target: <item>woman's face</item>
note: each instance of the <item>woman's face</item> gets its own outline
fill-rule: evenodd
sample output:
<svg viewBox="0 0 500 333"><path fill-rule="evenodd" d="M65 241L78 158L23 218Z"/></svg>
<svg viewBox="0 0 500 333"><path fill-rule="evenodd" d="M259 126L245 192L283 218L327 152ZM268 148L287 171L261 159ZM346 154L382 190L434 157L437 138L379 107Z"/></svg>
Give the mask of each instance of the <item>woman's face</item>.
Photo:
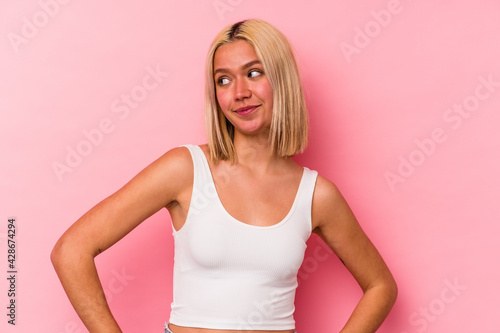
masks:
<svg viewBox="0 0 500 333"><path fill-rule="evenodd" d="M226 118L233 124L236 132L248 135L254 135L268 132L270 127L273 107L273 96L272 89L264 71L263 66L252 47L247 41L239 40L220 46L214 54L214 77L217 101Z"/></svg>

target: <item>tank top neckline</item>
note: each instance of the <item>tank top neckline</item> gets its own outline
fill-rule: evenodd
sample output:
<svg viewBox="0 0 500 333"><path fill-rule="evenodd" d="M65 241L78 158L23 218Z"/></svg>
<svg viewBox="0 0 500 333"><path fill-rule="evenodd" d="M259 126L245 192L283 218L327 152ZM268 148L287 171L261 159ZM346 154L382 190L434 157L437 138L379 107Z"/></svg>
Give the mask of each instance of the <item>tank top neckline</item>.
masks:
<svg viewBox="0 0 500 333"><path fill-rule="evenodd" d="M216 203L226 216L233 221L239 224L250 228L263 229L272 229L280 226L286 223L294 213L299 198L305 183L306 173L307 168L303 167L302 175L291 207L286 215L282 220L270 225L263 226L255 225L250 224L239 220L234 217L227 211L222 202L219 196L208 161L204 152L198 145L195 145L196 149L202 154L203 158L203 163L208 172L209 180L213 186L215 190Z"/></svg>

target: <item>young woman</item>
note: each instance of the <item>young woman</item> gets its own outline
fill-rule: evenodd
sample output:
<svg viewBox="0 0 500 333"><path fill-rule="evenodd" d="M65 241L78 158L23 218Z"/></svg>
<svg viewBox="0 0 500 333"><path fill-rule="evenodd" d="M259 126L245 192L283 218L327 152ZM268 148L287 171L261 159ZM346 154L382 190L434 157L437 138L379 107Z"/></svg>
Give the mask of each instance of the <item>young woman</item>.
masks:
<svg viewBox="0 0 500 333"><path fill-rule="evenodd" d="M247 20L227 27L216 37L208 53L206 71L206 117L208 144L200 146L183 146L171 150L147 167L121 189L94 207L71 226L55 245L51 258L63 286L73 306L90 332L121 332L108 307L93 259L123 237L148 217L165 207L171 215L175 245L174 296L169 324L165 326L165 332L184 333L232 333L236 332L291 333L296 329L293 314L298 270L303 260L307 240L312 232L317 233L343 262L362 288L364 294L341 332L376 332L394 304L397 292L395 281L383 260L358 223L336 186L313 171L298 165L290 158L305 148L307 139L307 114L299 74L291 48L286 39L275 27L261 20Z"/></svg>

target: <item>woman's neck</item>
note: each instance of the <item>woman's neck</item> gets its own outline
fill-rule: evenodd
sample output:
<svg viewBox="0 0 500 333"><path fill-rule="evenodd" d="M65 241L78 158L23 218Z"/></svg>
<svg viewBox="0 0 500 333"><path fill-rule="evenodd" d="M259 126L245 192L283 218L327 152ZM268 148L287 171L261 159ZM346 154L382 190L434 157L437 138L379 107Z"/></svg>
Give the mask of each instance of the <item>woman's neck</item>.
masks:
<svg viewBox="0 0 500 333"><path fill-rule="evenodd" d="M275 170L283 165L283 164L287 159L280 158L275 155L269 142L268 135L264 136L248 136L239 134L241 135L235 135L234 141L234 145L237 156L237 164L243 167L249 168L257 172L266 172Z"/></svg>

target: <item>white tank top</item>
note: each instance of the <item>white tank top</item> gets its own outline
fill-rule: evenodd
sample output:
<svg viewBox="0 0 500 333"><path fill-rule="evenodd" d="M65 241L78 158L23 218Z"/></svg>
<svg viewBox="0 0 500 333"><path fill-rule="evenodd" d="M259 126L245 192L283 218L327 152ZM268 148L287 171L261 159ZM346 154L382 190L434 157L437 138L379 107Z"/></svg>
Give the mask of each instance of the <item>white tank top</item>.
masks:
<svg viewBox="0 0 500 333"><path fill-rule="evenodd" d="M304 168L302 178L291 209L283 220L271 226L254 226L239 221L231 216L224 208L218 196L205 154L199 146L188 145L194 165L193 190L188 215L183 227L177 231L172 227L175 244L173 279L173 298L170 323L181 326L218 329L249 330L283 330L296 328L293 316L295 308L294 303L298 272L303 260L307 241L311 233L311 207L317 172Z"/></svg>

